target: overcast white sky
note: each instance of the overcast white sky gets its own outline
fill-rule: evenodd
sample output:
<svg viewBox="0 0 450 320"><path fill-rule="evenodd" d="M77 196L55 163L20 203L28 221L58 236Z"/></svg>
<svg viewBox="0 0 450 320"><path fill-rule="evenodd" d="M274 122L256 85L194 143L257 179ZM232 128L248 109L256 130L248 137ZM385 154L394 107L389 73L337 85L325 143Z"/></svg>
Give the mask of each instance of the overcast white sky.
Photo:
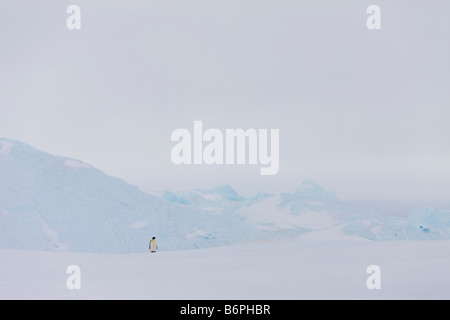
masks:
<svg viewBox="0 0 450 320"><path fill-rule="evenodd" d="M346 201L358 202L388 211L428 204L450 205L450 1L337 1L333 0L285 1L252 0L100 1L33 1L13 0L0 3L0 136L21 140L47 152L82 160L111 175L119 177L145 190L206 188L228 183L244 195L253 195L259 190L274 192L293 192L304 179L312 179ZM259 166L175 166L170 160L171 132L178 128L193 129L193 120L203 120L203 128L275 128L280 129L280 170L276 176L259 176ZM81 30L69 31L66 27L66 7L75 3L81 7ZM366 9L372 3L381 7L381 30L368 30Z"/></svg>

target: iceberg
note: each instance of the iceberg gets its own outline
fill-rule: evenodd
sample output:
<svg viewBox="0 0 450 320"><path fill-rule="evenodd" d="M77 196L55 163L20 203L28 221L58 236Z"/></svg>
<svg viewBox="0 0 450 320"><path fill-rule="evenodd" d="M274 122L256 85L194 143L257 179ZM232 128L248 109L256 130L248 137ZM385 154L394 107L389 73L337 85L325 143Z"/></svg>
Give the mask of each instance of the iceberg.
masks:
<svg viewBox="0 0 450 320"><path fill-rule="evenodd" d="M118 178L110 176L82 161L54 155L40 151L20 141L2 138L0 142L0 249L21 249L102 253L125 253L147 251L149 239L155 236L161 250L175 250L214 247L241 242L258 241L276 238L295 238L314 233L318 235L328 233L377 241L450 239L450 210L433 207L418 208L406 218L380 215L373 211L344 203L334 194L311 180L306 180L293 192L274 194L259 191L255 196L247 198L241 195L227 183L211 189L198 189L183 191L170 191L148 194Z"/></svg>

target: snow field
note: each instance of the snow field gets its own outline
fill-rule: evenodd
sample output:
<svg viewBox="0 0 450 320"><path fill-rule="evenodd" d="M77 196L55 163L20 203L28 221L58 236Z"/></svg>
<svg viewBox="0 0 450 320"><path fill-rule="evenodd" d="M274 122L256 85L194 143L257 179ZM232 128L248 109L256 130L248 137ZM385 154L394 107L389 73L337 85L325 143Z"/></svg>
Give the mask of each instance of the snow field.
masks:
<svg viewBox="0 0 450 320"><path fill-rule="evenodd" d="M450 276L448 271L450 264L450 241L416 241L376 242L349 238L340 240L317 240L300 237L296 240L285 240L231 245L220 247L192 250L159 252L155 254L145 253L123 254L102 254L7 250L0 250L0 299L203 299L417 299L450 299ZM67 289L66 282L71 275L65 272L69 265L80 266L81 289ZM381 289L368 289L366 283L370 274L366 273L368 265L378 265L380 269Z"/></svg>

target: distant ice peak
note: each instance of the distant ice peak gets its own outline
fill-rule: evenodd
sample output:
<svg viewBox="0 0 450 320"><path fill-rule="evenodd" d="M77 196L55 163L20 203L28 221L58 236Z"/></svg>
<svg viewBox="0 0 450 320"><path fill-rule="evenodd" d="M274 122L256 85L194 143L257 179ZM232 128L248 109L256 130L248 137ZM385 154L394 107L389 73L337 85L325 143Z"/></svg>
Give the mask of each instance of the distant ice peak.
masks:
<svg viewBox="0 0 450 320"><path fill-rule="evenodd" d="M325 201L340 202L340 200L332 193L327 191L327 190L311 180L305 180L296 190L293 194L285 193L284 195L286 199L294 199L298 200L303 199L313 199Z"/></svg>

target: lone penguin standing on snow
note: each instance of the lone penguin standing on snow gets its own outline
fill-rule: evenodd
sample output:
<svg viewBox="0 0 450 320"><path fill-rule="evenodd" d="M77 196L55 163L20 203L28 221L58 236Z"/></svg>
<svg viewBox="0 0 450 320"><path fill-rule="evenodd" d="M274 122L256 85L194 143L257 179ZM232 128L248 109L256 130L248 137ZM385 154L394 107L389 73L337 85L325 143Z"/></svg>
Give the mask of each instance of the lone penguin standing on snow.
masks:
<svg viewBox="0 0 450 320"><path fill-rule="evenodd" d="M149 249L151 253L155 253L158 248L158 246L157 246L155 237L152 237L152 239L149 244Z"/></svg>

